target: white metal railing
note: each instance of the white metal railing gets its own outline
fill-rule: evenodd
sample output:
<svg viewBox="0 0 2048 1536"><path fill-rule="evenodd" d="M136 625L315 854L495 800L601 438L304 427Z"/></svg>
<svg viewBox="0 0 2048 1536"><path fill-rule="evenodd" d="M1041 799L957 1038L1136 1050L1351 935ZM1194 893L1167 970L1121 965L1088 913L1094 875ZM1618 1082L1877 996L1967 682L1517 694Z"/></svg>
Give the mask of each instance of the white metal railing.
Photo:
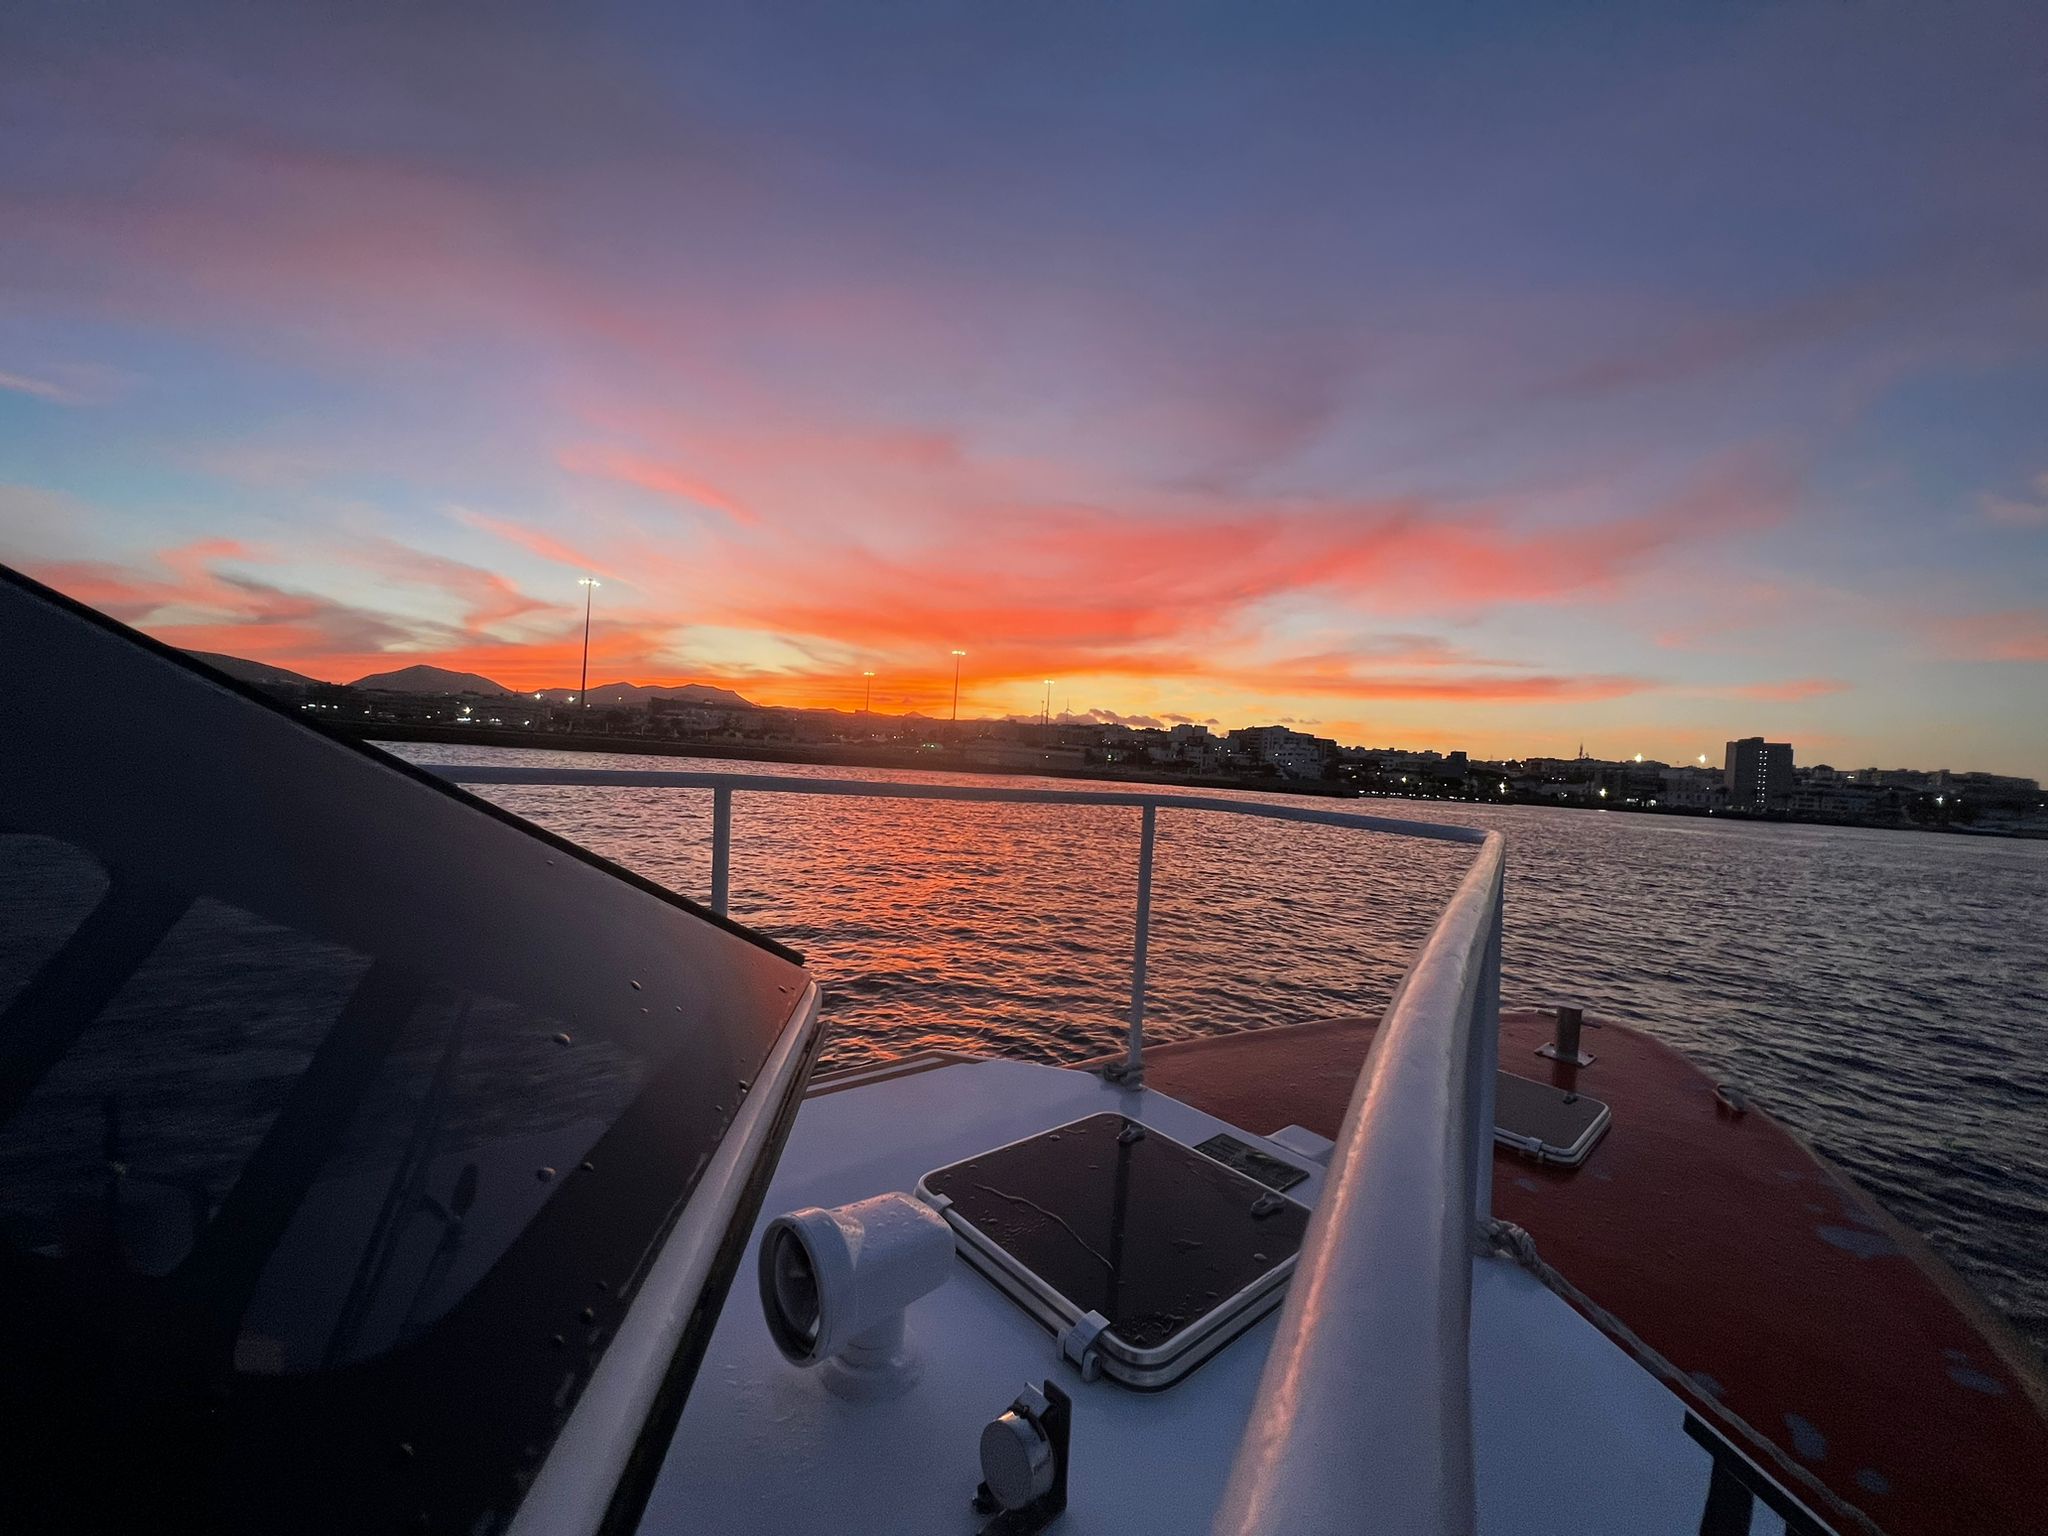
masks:
<svg viewBox="0 0 2048 1536"><path fill-rule="evenodd" d="M1504 861L1500 835L1492 833L1384 1014L1345 1116L1303 1243L1256 1399L1214 1527L1215 1536L1372 1530L1470 1536L1476 1519L1470 1404L1469 1339L1473 1237L1490 1208Z"/></svg>
<svg viewBox="0 0 2048 1536"><path fill-rule="evenodd" d="M711 908L723 916L729 908L732 796L737 792L991 803L1131 807L1141 811L1141 835L1137 879L1137 902L1125 1060L1115 1076L1134 1085L1142 1082L1142 1051L1156 812L1162 807L1340 827L1469 844L1480 844L1489 834L1478 829L1374 816L1310 805L1292 805L1219 796L1088 789L1036 789L914 781L854 780L770 774L432 764L426 770L452 782L468 785L694 789L713 792Z"/></svg>
<svg viewBox="0 0 2048 1536"><path fill-rule="evenodd" d="M832 779L759 774L432 765L437 775L467 785L699 789L713 793L712 907L724 914L729 893L732 795L741 792L996 803L1122 806L1142 812L1127 1054L1107 1075L1131 1088L1141 1084L1146 957L1156 817L1162 807L1332 826L1478 845L1478 854L1385 1012L1350 1102L1297 1261L1278 1329L1214 1527L1215 1536L1378 1529L1442 1536L1469 1536L1476 1522L1468 1365L1474 1232L1489 1215L1505 861L1500 833L1325 808L1205 795Z"/></svg>

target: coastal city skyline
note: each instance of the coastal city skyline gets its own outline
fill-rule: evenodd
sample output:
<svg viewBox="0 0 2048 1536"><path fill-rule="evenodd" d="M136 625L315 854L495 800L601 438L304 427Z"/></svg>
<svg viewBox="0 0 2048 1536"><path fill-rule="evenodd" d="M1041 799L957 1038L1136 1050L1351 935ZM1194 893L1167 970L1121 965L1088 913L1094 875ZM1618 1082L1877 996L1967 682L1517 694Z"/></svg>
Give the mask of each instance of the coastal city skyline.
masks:
<svg viewBox="0 0 2048 1536"><path fill-rule="evenodd" d="M483 32L446 18L203 16L36 6L9 18L0 64L13 150L0 169L0 559L174 643L342 677L424 661L532 688L576 680L586 631L593 677L708 678L776 704L948 709L953 648L965 651L962 710L1036 713L1052 676L1080 711L1300 722L1326 733L1565 753L1584 735L1669 756L1757 730L1841 761L1955 761L2048 776L2048 206L2033 191L2048 150L2037 9L1751 7L1699 14L1321 13L1284 20L1138 5L1097 16L848 8L781 30L746 6L626 14L604 26L513 5Z"/></svg>
<svg viewBox="0 0 2048 1536"><path fill-rule="evenodd" d="M589 682L596 579L579 580L583 601L575 616L582 649L566 648L562 661L515 654L515 684L455 664L473 659L467 652L441 655L394 652L335 658L212 652L194 641L216 639L215 630L149 622L161 594L132 594L97 570L40 571L45 580L71 578L71 593L192 652L274 669L307 681L346 687L414 671L467 678L509 694L575 700L582 689L752 689L759 695L746 701L760 707L969 722L1049 720L1062 723L1100 723L1159 729L1192 724L1216 729L1268 725L1294 727L1311 734L1328 728L1357 736L1359 745L1373 733L1370 721L1327 721L1317 716L1278 715L1253 709L1234 719L1176 711L1120 710L1091 705L1076 709L1069 697L1053 709L1052 693L1060 681L1036 676L982 680L964 668L972 652L950 647L941 652L945 663L924 674L889 675L877 669L863 669L842 679L813 679L808 691L789 698L771 677L729 677L638 674ZM1538 751L1509 750L1517 745L1485 725L1453 717L1411 744L1445 750L1448 741L1483 743L1491 756L1501 758L1585 756L1588 732L1567 720L1518 744ZM1634 756L1679 763L1709 760L1711 752L1685 752L1685 732L1660 726L1634 732L1642 741ZM1824 746L1838 739L1826 733L1800 729L1797 709L1751 710L1746 714L1777 713L1779 735L1789 730L1809 743ZM359 677L332 676L336 660L383 662ZM1790 706L1805 697L1795 691L1782 697L1775 694L1740 695L1764 704ZM2048 777L2048 754L2034 772L2001 767L1996 772L2038 779ZM1042 700L1037 707L1020 709L1003 697L1028 692ZM1691 733L1702 743L1730 739L1709 724ZM1727 715L1739 725L1751 723L1742 713ZM244 630L231 625L224 633L231 639ZM319 666L326 675L301 670L302 666ZM1623 749L1614 760L1626 760L1632 751ZM1567 741L1576 742L1576 752L1565 751ZM1596 744L1611 746L1595 731Z"/></svg>
<svg viewBox="0 0 2048 1536"><path fill-rule="evenodd" d="M343 682L326 682L233 656L194 651L195 657L329 728L369 740L428 741L984 772L1177 781L1193 784L1711 815L2048 836L2048 808L2037 779L1972 769L1834 765L1798 759L1793 743L1746 736L1673 763L1640 751L1608 756L1581 743L1570 757L1533 753L1478 754L1453 745L1346 743L1291 721L1229 727L1222 722L1050 711L1051 679L1039 713L978 716L838 708L764 706L717 685L603 682L586 687L513 690L485 676L416 664Z"/></svg>

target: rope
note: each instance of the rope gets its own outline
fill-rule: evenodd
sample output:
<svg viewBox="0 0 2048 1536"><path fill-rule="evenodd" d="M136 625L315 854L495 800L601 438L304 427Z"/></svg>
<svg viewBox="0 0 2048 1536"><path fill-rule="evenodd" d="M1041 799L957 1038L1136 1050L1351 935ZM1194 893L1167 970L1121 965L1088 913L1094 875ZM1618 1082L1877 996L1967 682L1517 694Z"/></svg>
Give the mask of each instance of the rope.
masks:
<svg viewBox="0 0 2048 1536"><path fill-rule="evenodd" d="M1611 1311L1599 1304L1540 1256L1529 1231L1505 1219L1489 1217L1481 1223L1479 1235L1487 1253L1512 1260L1581 1313L1631 1355L1643 1367L1686 1400L1708 1406L1716 1418L1742 1435L1777 1468L1780 1479L1816 1491L1839 1517L1845 1517L1867 1536L1883 1536L1883 1532L1868 1516L1827 1489L1786 1457L1780 1448L1718 1402L1709 1403L1698 1383L1653 1347Z"/></svg>

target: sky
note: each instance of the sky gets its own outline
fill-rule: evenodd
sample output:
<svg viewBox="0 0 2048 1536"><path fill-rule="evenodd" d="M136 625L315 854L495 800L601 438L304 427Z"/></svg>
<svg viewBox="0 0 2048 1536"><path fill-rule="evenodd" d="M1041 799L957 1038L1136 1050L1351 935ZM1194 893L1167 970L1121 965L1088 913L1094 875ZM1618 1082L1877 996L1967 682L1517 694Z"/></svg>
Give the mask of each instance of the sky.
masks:
<svg viewBox="0 0 2048 1536"><path fill-rule="evenodd" d="M2024 4L1405 5L1028 3L205 6L23 0L0 11L0 559L169 640L339 680L425 661L523 687L575 685L588 577L595 577L591 681L715 681L767 703L853 707L944 712L962 649L962 715L1074 711L1156 722L1291 723L1354 744L1690 759L1740 735L1792 740L1800 761L2048 773L2048 6Z"/></svg>

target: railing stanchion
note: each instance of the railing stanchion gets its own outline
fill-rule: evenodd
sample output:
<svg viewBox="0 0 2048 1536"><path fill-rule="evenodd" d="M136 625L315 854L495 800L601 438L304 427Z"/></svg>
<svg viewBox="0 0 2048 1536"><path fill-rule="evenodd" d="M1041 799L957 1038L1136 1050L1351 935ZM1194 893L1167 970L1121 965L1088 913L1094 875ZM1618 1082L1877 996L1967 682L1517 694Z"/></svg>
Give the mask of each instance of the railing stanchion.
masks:
<svg viewBox="0 0 2048 1536"><path fill-rule="evenodd" d="M1143 1086L1143 1040L1152 877L1156 826L1156 806L1149 803L1143 806L1138 874L1137 901L1127 1052L1117 1079L1127 1087Z"/></svg>
<svg viewBox="0 0 2048 1536"><path fill-rule="evenodd" d="M732 789L722 786L713 790L712 910L720 916L727 915L729 892Z"/></svg>

